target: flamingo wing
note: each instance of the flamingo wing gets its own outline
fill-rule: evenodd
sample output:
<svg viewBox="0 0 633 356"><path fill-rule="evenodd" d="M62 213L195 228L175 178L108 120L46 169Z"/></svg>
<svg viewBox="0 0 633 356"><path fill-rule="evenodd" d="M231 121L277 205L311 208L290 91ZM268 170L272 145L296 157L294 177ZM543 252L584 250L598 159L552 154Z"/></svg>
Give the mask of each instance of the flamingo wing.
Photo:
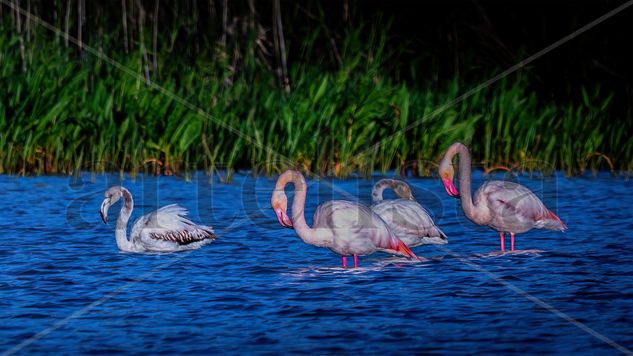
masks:
<svg viewBox="0 0 633 356"><path fill-rule="evenodd" d="M490 181L481 188L487 198L488 206L492 211L495 216L497 221L504 221L508 228L503 231L518 232L527 228L546 228L560 230L566 228L560 219L554 215L534 193L524 186L513 182L501 181Z"/></svg>
<svg viewBox="0 0 633 356"><path fill-rule="evenodd" d="M410 257L417 258L405 244L399 239L395 235L384 221L367 206L352 201L335 200L320 204L314 216L314 228L321 231L326 230L332 235L332 250L342 255L349 255L353 254L364 255L380 250Z"/></svg>
<svg viewBox="0 0 633 356"><path fill-rule="evenodd" d="M387 223L394 233L410 247L417 246L423 244L444 244L448 241L446 235L436 226L427 210L418 203L414 201L406 199L398 199L392 200L382 201L372 206L372 210L376 213Z"/></svg>
<svg viewBox="0 0 633 356"><path fill-rule="evenodd" d="M161 208L136 220L133 226L131 234L132 238L146 238L160 242L172 242L181 245L185 245L208 239L214 240L216 237L213 230L210 226L197 225L190 220L187 216L187 210L175 204L172 204Z"/></svg>

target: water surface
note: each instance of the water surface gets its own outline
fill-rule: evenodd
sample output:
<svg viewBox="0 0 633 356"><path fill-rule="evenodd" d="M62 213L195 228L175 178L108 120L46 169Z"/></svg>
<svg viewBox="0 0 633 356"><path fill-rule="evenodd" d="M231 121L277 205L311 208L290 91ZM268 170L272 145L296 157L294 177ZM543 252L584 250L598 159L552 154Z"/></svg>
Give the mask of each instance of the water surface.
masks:
<svg viewBox="0 0 633 356"><path fill-rule="evenodd" d="M314 353L361 352L369 354L427 352L445 353L504 352L590 353L617 352L608 341L633 349L633 182L605 175L568 179L561 175L544 179L519 176L517 180L535 191L570 227L566 233L536 230L517 236L517 248L529 251L513 254L495 254L500 245L495 231L475 226L463 217L458 201L446 195L438 179L408 179L416 196L435 216L437 223L449 237L448 246L418 246L414 251L428 260L418 263L379 253L360 258L360 269L341 269L339 257L327 250L305 245L292 230L280 227L268 205L274 180L238 174L230 185L221 184L199 173L190 182L177 177L126 177L122 181L135 197L133 219L166 204L177 203L189 209L193 220L213 225L219 236L217 241L196 251L171 254L134 254L118 252L114 239L114 223L120 205L110 208L110 224L102 225L98 211L106 187L122 182L117 176L84 174L81 178L0 176L0 195L6 207L0 217L3 248L0 252L0 350L36 353L237 353L306 352ZM371 186L378 178L309 181L307 214L309 223L317 202L337 198L357 199L369 204ZM479 184L486 178L477 172L475 183Z"/></svg>

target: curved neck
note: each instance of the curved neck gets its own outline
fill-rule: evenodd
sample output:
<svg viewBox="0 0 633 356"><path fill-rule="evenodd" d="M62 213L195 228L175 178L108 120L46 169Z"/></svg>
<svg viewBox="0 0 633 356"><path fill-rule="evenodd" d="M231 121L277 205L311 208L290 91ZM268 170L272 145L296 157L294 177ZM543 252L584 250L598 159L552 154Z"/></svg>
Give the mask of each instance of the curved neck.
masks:
<svg viewBox="0 0 633 356"><path fill-rule="evenodd" d="M313 229L307 224L304 211L307 192L307 185L305 179L302 174L296 171L289 170L282 174L279 178L275 189L283 191L285 187L288 183L294 183L294 196L292 204L292 219L293 227L300 238L306 243L316 245L322 245L323 242L316 235L316 230Z"/></svg>
<svg viewBox="0 0 633 356"><path fill-rule="evenodd" d="M125 251L133 251L133 243L127 239L126 228L134 206L133 200L130 192L126 188L121 187L122 197L124 201L121 208L119 216L117 220L115 231L116 242L119 249Z"/></svg>
<svg viewBox="0 0 633 356"><path fill-rule="evenodd" d="M388 179L382 179L376 183L372 189L372 202L378 202L383 200L383 194L384 190L388 188L393 186L393 181Z"/></svg>
<svg viewBox="0 0 633 356"><path fill-rule="evenodd" d="M472 220L476 220L475 213L476 207L473 203L472 197L471 178L472 171L471 170L471 157L467 147L460 143L455 143L448 148L447 155L450 162L455 155L459 155L459 192L461 199L461 204L465 214L468 217Z"/></svg>

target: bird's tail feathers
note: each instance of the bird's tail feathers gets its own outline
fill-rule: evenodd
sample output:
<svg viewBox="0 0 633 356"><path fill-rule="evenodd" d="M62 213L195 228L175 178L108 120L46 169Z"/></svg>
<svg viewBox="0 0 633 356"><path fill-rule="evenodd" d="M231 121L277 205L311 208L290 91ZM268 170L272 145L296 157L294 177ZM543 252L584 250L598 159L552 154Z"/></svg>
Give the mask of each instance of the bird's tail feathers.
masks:
<svg viewBox="0 0 633 356"><path fill-rule="evenodd" d="M396 246L394 246L393 250L397 253L406 257L417 260L420 260L409 248L405 243L398 239L397 238Z"/></svg>
<svg viewBox="0 0 633 356"><path fill-rule="evenodd" d="M207 239L209 239L213 240L217 239L217 236L214 231L212 227L208 226L201 226L200 228L205 232L207 233Z"/></svg>
<svg viewBox="0 0 633 356"><path fill-rule="evenodd" d="M547 216L540 220L536 221L536 227L548 229L553 230L563 231L567 230L566 224L557 216L552 212L548 210Z"/></svg>
<svg viewBox="0 0 633 356"><path fill-rule="evenodd" d="M436 229L439 233L442 238L447 241L448 239L447 235L440 229L437 226Z"/></svg>

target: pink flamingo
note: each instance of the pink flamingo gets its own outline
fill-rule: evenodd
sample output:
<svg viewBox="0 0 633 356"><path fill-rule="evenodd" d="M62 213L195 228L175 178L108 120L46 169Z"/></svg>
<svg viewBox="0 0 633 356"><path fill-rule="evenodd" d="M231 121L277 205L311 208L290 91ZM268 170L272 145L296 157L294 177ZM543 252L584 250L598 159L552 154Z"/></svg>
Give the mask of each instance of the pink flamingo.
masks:
<svg viewBox="0 0 633 356"><path fill-rule="evenodd" d="M383 220L368 207L351 201L335 200L326 202L318 206L313 217L313 227L308 226L304 214L307 187L304 176L297 171L289 170L279 176L271 198L271 205L281 225L290 228L294 228L297 234L305 243L320 247L325 247L342 256L343 268L347 267L346 255L354 255L354 267L358 267L358 256L370 254L377 251L381 251L416 259L417 257L401 240L396 237ZM292 204L292 220L287 216L287 197L283 189L289 183L293 183L295 192Z"/></svg>
<svg viewBox="0 0 633 356"><path fill-rule="evenodd" d="M553 213L545 207L543 203L534 193L524 186L512 182L491 180L485 183L475 192L474 201L471 195L471 158L467 147L460 143L454 143L449 147L440 163L439 170L445 189L451 197L461 197L461 204L467 218L479 225L489 226L500 233L500 239L501 251L505 251L504 240L504 233L510 232L511 236L511 251L515 249L514 238L515 234L525 232L534 228L541 228L562 231L567 229L566 225ZM459 186L461 190L461 195L453 185L454 171L452 160L455 155L459 155Z"/></svg>

